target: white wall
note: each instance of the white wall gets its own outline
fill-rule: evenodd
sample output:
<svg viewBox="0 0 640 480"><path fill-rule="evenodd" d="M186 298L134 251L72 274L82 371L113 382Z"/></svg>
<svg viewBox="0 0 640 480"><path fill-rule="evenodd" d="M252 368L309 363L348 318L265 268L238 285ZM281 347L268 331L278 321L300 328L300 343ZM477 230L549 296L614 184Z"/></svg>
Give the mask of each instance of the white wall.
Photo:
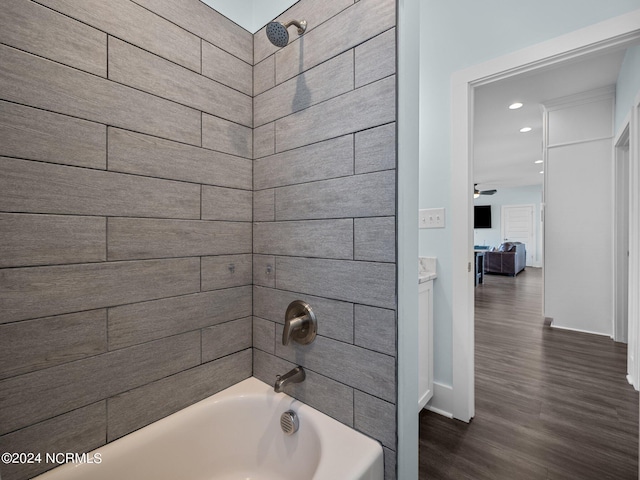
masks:
<svg viewBox="0 0 640 480"><path fill-rule="evenodd" d="M590 1L587 9L584 0L539 0L535 2L515 2L508 0L459 0L452 2L437 0L422 0L421 5L421 61L420 126L421 130L420 149L420 208L445 207L450 213L451 201L450 108L451 74L456 71L555 37L621 14L638 9L638 0ZM438 280L434 286L434 379L445 385L452 385L452 263L453 258L451 224L448 220L446 229L420 230L420 256L438 256Z"/></svg>
<svg viewBox="0 0 640 480"><path fill-rule="evenodd" d="M618 133L623 126L623 122L630 112L635 98L640 90L640 45L632 48L627 49L618 77L616 87L616 101L615 128L614 132Z"/></svg>
<svg viewBox="0 0 640 480"><path fill-rule="evenodd" d="M600 90L591 98L562 100L544 108L547 119L545 181L545 251L544 274L544 315L553 319L552 326L612 336L613 297L612 293L613 275L613 160L612 152L614 92L605 93Z"/></svg>
<svg viewBox="0 0 640 480"><path fill-rule="evenodd" d="M502 243L501 226L501 208L505 205L519 205L532 204L535 206L534 217L534 231L536 246L532 266L538 267L541 266L542 256L542 234L540 209L542 197L542 185L533 185L511 188L498 188L496 193L491 196L482 195L474 200L474 205L491 205L492 228L488 229L474 229L474 245L498 246Z"/></svg>

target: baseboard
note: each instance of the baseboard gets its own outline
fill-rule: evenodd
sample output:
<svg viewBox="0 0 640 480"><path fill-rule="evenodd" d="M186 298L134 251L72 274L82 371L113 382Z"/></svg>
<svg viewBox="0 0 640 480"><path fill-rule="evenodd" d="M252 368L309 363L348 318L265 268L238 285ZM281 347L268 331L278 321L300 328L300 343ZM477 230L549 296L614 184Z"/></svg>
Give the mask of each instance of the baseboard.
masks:
<svg viewBox="0 0 640 480"><path fill-rule="evenodd" d="M594 335L605 336L611 338L611 335L606 333L597 332L586 330L569 327L562 326L555 324L555 320L554 322L553 318L549 326L552 328L561 330L572 331L581 333L585 333Z"/></svg>
<svg viewBox="0 0 640 480"><path fill-rule="evenodd" d="M453 418L452 409L453 411L453 388L454 387L435 382L433 384L433 396L427 404L425 408L433 412L444 416L448 418Z"/></svg>

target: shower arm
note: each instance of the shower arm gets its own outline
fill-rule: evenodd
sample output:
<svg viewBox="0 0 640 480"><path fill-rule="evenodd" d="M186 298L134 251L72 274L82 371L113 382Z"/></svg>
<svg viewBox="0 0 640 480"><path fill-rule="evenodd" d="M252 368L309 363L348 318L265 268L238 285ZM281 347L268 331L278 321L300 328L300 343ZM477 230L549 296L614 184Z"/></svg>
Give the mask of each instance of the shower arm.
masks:
<svg viewBox="0 0 640 480"><path fill-rule="evenodd" d="M305 31L307 26L307 21L303 20L299 22L297 20L292 20L284 25L286 29L287 28L288 28L292 25L297 27L298 35L302 35Z"/></svg>

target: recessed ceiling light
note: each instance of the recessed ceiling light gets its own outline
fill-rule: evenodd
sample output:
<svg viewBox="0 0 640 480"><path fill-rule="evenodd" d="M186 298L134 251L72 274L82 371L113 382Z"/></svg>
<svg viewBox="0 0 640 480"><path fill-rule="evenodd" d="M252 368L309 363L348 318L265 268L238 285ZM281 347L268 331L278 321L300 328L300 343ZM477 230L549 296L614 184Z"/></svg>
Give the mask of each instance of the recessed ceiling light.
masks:
<svg viewBox="0 0 640 480"><path fill-rule="evenodd" d="M518 109L522 107L523 107L523 103L517 102L516 102L512 104L507 107L512 110Z"/></svg>
<svg viewBox="0 0 640 480"><path fill-rule="evenodd" d="M524 127L519 130L522 133L530 132L533 129L530 127Z"/></svg>
<svg viewBox="0 0 640 480"><path fill-rule="evenodd" d="M538 173L543 174L544 174L544 171L541 171Z"/></svg>
<svg viewBox="0 0 640 480"><path fill-rule="evenodd" d="M543 160L537 160L533 163L538 164L544 163L543 162Z"/></svg>

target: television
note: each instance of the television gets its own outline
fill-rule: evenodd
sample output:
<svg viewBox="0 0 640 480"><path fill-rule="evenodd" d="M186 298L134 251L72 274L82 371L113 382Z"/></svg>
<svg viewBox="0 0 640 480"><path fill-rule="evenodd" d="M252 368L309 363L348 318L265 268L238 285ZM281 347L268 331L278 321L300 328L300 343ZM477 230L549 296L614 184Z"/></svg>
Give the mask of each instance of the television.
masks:
<svg viewBox="0 0 640 480"><path fill-rule="evenodd" d="M492 228L491 219L491 205L475 205L474 208L474 229L485 228Z"/></svg>

